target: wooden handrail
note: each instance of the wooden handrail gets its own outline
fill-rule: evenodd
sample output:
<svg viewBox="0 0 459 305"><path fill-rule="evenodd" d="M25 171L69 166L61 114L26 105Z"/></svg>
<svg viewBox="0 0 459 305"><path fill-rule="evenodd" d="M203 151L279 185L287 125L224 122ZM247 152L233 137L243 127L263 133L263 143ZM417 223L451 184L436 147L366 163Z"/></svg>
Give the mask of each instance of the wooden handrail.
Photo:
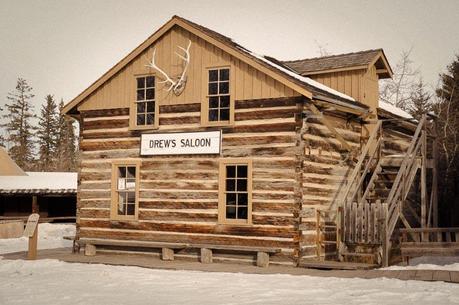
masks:
<svg viewBox="0 0 459 305"><path fill-rule="evenodd" d="M386 202L390 204L395 194L395 191L399 184L402 176L404 174L404 170L407 166L410 159L415 159L410 157L412 153L416 143L419 139L419 136L425 122L425 117L422 117L422 118L418 125L412 140L403 160L398 173L395 180Z"/></svg>
<svg viewBox="0 0 459 305"><path fill-rule="evenodd" d="M392 235L393 229L394 231L399 215L399 203L405 200L412 182L414 178L413 171L417 171L416 161L416 157L422 144L422 140L420 136L421 132L424 127L426 120L425 116L423 116L418 125L406 153L388 196L386 202L388 206L388 225L385 233L388 238ZM402 190L404 191L402 195Z"/></svg>
<svg viewBox="0 0 459 305"><path fill-rule="evenodd" d="M367 155L370 148L374 143L377 135L380 131L380 129L382 125L382 121L380 120L379 119L365 146L361 153L357 163L348 181L349 181L347 186L343 194L342 201L340 205L338 206L342 206L346 201L347 203L347 198L352 187L353 186L360 171L363 163ZM353 194L353 199L355 196L355 194ZM379 142L379 137L378 140Z"/></svg>

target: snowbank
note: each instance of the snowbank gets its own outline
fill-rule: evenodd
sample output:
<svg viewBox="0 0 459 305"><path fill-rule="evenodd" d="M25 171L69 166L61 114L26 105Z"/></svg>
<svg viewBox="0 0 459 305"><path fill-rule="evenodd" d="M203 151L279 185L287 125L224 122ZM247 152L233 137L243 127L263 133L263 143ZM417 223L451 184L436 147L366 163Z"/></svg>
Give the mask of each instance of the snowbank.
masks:
<svg viewBox="0 0 459 305"><path fill-rule="evenodd" d="M419 257L411 259L408 266L398 266L398 265L387 267L381 269L388 270L440 270L455 271L459 271L459 257L440 257L422 256L424 257Z"/></svg>
<svg viewBox="0 0 459 305"><path fill-rule="evenodd" d="M364 279L334 278L284 275L280 274L269 275L159 270L141 268L92 264L65 263L54 260L27 261L21 260L12 261L0 260L0 277L9 280L0 282L0 304L99 304L143 304L198 304L202 305L213 304L284 304L383 304L440 304L445 305L459 303L459 291L456 284L439 282L403 281L385 278L368 280Z"/></svg>
<svg viewBox="0 0 459 305"><path fill-rule="evenodd" d="M63 240L63 236L75 236L75 224L55 224L43 223L39 224L38 231L39 238L38 243L38 249L60 248L63 247L72 247L72 242L67 240ZM15 252L23 251L27 251L28 243L28 238L22 237L21 238L5 239L0 239L0 254L10 253Z"/></svg>

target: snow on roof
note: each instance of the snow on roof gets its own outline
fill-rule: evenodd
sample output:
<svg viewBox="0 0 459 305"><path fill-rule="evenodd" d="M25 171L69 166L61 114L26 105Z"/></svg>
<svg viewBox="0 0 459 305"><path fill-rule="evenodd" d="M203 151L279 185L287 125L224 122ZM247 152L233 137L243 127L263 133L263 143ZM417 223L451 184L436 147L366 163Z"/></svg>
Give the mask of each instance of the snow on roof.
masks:
<svg viewBox="0 0 459 305"><path fill-rule="evenodd" d="M379 108L380 108L390 113L398 116L403 118L410 119L414 119L412 115L402 109L395 106L386 102L380 100L379 103Z"/></svg>
<svg viewBox="0 0 459 305"><path fill-rule="evenodd" d="M77 187L77 173L73 172L26 172L27 176L0 176L0 193L76 193Z"/></svg>
<svg viewBox="0 0 459 305"><path fill-rule="evenodd" d="M340 97L350 101L355 102L355 99L345 94L331 88L311 79L311 78L303 76L295 72L285 68L271 61L264 56L253 52L249 52L249 54L261 60L275 68L292 77L306 84ZM243 51L248 52L247 50L243 49Z"/></svg>

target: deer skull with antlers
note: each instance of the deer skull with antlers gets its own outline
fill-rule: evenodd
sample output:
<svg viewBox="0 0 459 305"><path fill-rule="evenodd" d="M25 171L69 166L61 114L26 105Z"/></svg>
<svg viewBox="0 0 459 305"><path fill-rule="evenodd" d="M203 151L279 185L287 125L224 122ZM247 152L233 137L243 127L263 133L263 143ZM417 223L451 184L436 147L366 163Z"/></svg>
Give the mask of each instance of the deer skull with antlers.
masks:
<svg viewBox="0 0 459 305"><path fill-rule="evenodd" d="M165 83L170 85L167 90L168 92L173 91L176 96L180 95L184 90L187 79L186 74L190 60L190 54L189 50L191 45L190 39L188 45L186 49L180 46L177 47L185 53L183 55L176 52L174 53L183 60L183 70L181 74L174 79L170 77L161 69L155 64L155 58L156 50L154 48L151 62L146 66L154 69L159 72L163 76L164 80L159 83Z"/></svg>

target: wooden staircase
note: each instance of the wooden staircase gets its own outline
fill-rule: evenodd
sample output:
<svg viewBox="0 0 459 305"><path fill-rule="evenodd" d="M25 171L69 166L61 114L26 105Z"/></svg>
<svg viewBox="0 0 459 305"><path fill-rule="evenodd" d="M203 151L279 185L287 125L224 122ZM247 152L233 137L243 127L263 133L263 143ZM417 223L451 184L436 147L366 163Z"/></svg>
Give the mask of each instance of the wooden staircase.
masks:
<svg viewBox="0 0 459 305"><path fill-rule="evenodd" d="M402 212L405 203L416 176L421 169L421 179L425 184L426 142L426 119L422 118L418 125L407 150L403 155L383 155L384 142L382 122L378 121L357 162L339 202L336 225L337 229L337 256L340 261L366 263L387 266L389 262L389 258L391 247L391 237L399 220L407 227L410 228L409 224ZM425 186L421 191L421 198L425 201Z"/></svg>

